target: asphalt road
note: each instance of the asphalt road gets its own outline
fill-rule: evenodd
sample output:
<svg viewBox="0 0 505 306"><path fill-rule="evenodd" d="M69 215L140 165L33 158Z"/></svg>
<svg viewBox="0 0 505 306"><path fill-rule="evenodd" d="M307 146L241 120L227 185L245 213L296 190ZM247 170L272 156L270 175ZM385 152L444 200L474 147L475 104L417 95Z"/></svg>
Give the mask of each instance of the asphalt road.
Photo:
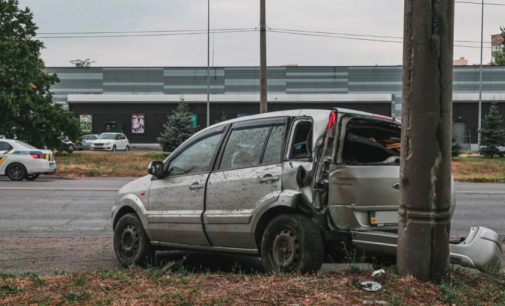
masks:
<svg viewBox="0 0 505 306"><path fill-rule="evenodd" d="M117 190L132 179L128 178L55 179L42 179L32 182L13 182L1 177L0 182L0 237L108 237L112 236L110 212ZM466 236L472 226L486 226L496 231L501 235L505 235L505 184L490 184L462 183L456 182L457 206L452 222L451 236Z"/></svg>

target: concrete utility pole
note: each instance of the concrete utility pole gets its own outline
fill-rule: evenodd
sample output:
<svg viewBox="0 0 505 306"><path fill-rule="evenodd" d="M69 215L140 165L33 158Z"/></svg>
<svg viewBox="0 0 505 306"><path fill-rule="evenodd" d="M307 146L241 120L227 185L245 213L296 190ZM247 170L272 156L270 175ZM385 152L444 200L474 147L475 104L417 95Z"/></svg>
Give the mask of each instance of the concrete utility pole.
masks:
<svg viewBox="0 0 505 306"><path fill-rule="evenodd" d="M260 113L264 113L268 112L267 99L267 58L266 49L266 7L265 0L260 0Z"/></svg>
<svg viewBox="0 0 505 306"><path fill-rule="evenodd" d="M410 274L423 281L441 282L448 270L449 262L449 250L450 222L449 218L451 179L452 102L454 9L454 0L435 0L429 1L405 0L403 70L402 136L401 143L400 198L398 240L398 268L400 273L404 275Z"/></svg>

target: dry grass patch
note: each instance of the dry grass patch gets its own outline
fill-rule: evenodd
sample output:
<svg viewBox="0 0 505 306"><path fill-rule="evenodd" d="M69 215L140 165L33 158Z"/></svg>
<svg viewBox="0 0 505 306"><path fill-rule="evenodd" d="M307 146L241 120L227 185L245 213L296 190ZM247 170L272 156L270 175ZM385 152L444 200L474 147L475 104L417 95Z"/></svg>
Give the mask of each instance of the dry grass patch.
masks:
<svg viewBox="0 0 505 306"><path fill-rule="evenodd" d="M490 277L453 272L445 285L439 286L429 283L422 283L411 277L400 277L393 274L381 281L382 289L377 292L366 292L356 288L353 284L353 278L358 278L363 281L370 279L370 272L360 272L348 275L331 274L307 276L291 275L274 275L230 273L209 274L181 271L174 273L151 269L145 270L134 269L128 270L92 273L81 273L41 277L34 274L26 274L19 276L0 274L0 305L202 305L363 305L364 301L386 301L391 305L505 305L504 281L502 276Z"/></svg>
<svg viewBox="0 0 505 306"><path fill-rule="evenodd" d="M477 155L469 155L460 157L453 158L452 165L452 173L455 179L462 181L485 182L497 182L501 183L505 182L505 159L494 158L492 159Z"/></svg>
<svg viewBox="0 0 505 306"><path fill-rule="evenodd" d="M57 169L56 170L57 175L68 177L80 177L87 176L91 177L98 176L143 176L147 174L147 167L149 163L154 160L164 160L165 156L160 152L75 152L71 154L56 154L55 157Z"/></svg>

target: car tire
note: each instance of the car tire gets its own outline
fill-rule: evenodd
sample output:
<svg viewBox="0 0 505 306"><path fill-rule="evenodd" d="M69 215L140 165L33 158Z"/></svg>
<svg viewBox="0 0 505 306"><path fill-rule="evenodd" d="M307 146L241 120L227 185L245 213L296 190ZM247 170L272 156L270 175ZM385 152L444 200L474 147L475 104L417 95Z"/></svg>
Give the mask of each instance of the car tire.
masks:
<svg viewBox="0 0 505 306"><path fill-rule="evenodd" d="M6 172L6 173L10 180L15 181L20 181L24 179L26 175L26 169L23 164L17 163L12 163L7 167Z"/></svg>
<svg viewBox="0 0 505 306"><path fill-rule="evenodd" d="M155 250L151 244L147 236L140 220L136 214L130 213L120 218L114 230L114 250L119 263L126 267L133 265L145 266L146 265L154 262L155 254Z"/></svg>
<svg viewBox="0 0 505 306"><path fill-rule="evenodd" d="M128 144L125 149L126 152L130 151L130 148Z"/></svg>
<svg viewBox="0 0 505 306"><path fill-rule="evenodd" d="M32 175L27 175L26 178L27 181L32 181L36 180L39 176L39 174L36 174Z"/></svg>
<svg viewBox="0 0 505 306"><path fill-rule="evenodd" d="M294 214L283 214L272 219L264 231L261 243L261 256L262 262L265 272L269 273L280 272L299 272L303 274L316 272L321 268L324 257L324 246L322 237L320 231L314 222L304 215Z"/></svg>
<svg viewBox="0 0 505 306"><path fill-rule="evenodd" d="M111 151L114 152L116 152L116 146L115 145L113 146Z"/></svg>
<svg viewBox="0 0 505 306"><path fill-rule="evenodd" d="M73 145L68 145L68 149L69 149L68 153L73 153L74 149L75 151L75 146Z"/></svg>

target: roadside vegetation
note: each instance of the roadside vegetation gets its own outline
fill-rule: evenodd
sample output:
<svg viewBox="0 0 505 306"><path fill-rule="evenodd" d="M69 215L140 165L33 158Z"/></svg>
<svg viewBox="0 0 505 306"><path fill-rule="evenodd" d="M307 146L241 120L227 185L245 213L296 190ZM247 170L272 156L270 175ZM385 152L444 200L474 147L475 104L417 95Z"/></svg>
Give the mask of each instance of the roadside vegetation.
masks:
<svg viewBox="0 0 505 306"><path fill-rule="evenodd" d="M127 176L138 177L146 175L147 171L147 167L150 162L156 160L162 161L167 157L161 152L102 152L78 151L71 154L56 154L55 158L57 166L57 175L65 177L112 177L117 176L122 177ZM456 180L462 181L485 182L505 183L505 158L486 158L475 153L471 154L466 153L454 158L452 164L452 172Z"/></svg>
<svg viewBox="0 0 505 306"><path fill-rule="evenodd" d="M455 179L461 181L484 182L501 183L505 183L505 158L489 158L476 154L469 155L463 154L462 156L453 158L452 163L452 173Z"/></svg>
<svg viewBox="0 0 505 306"><path fill-rule="evenodd" d="M269 275L254 273L245 273L239 267L231 273L200 271L194 273L183 268L173 272L153 268L95 272L91 273L57 274L50 276L42 276L32 273L27 273L17 276L0 273L0 305L155 305L333 305L381 305L385 302L391 305L505 305L505 276L495 274L472 274L453 269L444 284L438 286L431 283L421 282L412 277L401 277L394 274L394 267L387 270L387 277L378 281L383 288L376 292L366 292L355 287L353 279L357 278L361 281L371 280L371 271L357 271L341 274L333 273L308 276L279 274Z"/></svg>
<svg viewBox="0 0 505 306"><path fill-rule="evenodd" d="M84 151L82 152L75 152L71 154L56 154L55 157L57 170L56 175L67 177L114 177L118 176L122 177L127 176L139 177L147 174L147 168L149 163L154 160L164 160L166 156L161 152L94 152Z"/></svg>

